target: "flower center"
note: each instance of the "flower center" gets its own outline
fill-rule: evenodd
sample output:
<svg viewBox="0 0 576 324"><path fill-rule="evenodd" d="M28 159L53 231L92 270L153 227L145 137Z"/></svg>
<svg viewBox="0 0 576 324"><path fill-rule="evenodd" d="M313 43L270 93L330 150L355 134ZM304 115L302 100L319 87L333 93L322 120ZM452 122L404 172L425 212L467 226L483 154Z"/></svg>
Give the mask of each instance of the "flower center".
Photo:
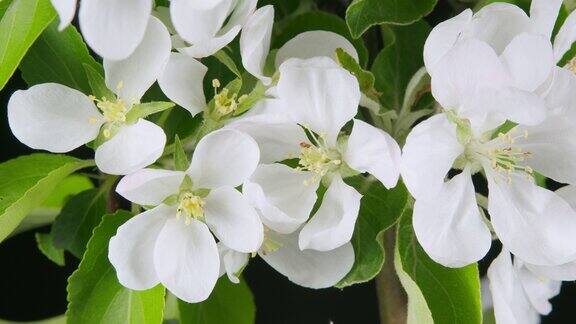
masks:
<svg viewBox="0 0 576 324"><path fill-rule="evenodd" d="M528 138L528 132L526 131L520 135L514 136L514 128L505 134L501 133L497 134L499 139L504 145L500 147L490 149L482 154L490 159L491 165L494 170L498 172L507 174L508 182L511 182L511 174L515 172L525 173L530 179L533 175L533 169L524 163L531 157L531 152L523 150L522 148L514 146L516 140L520 138Z"/></svg>
<svg viewBox="0 0 576 324"><path fill-rule="evenodd" d="M316 174L310 179L305 181L305 185L308 185L317 181L326 175L330 172L337 171L342 163L340 153L335 149L328 148L319 144L318 146L303 142L300 143L301 151L299 158L299 170L314 172Z"/></svg>
<svg viewBox="0 0 576 324"><path fill-rule="evenodd" d="M566 64L565 68L566 68L572 72L576 74L576 57L574 57Z"/></svg>
<svg viewBox="0 0 576 324"><path fill-rule="evenodd" d="M214 79L212 82L213 87L215 92L214 97L215 112L221 117L228 115L236 111L239 104L248 96L244 95L237 99L237 93L230 93L230 89L225 88L220 91L218 90L221 86L219 79Z"/></svg>
<svg viewBox="0 0 576 324"><path fill-rule="evenodd" d="M205 201L201 197L194 194L190 192L185 192L180 195L179 206L178 204L177 213L176 215L178 220L182 216L184 216L185 225L189 225L192 218L200 221L204 221L204 209Z"/></svg>

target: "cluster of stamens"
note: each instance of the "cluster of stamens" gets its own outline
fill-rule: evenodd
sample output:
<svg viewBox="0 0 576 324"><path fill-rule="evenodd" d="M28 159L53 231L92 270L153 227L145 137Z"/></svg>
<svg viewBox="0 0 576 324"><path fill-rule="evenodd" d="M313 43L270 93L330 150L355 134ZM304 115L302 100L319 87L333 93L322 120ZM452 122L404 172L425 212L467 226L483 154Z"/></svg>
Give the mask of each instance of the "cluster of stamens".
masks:
<svg viewBox="0 0 576 324"><path fill-rule="evenodd" d="M103 97L99 99L94 96L89 96L89 99L93 101L103 114L105 120L107 125L103 129L103 134L105 138L111 138L113 129L118 125L126 122L126 115L132 106L135 102L128 104L122 98L108 99L107 97ZM118 91L124 87L121 81L117 86ZM96 116L89 119L91 123L97 122Z"/></svg>
<svg viewBox="0 0 576 324"><path fill-rule="evenodd" d="M221 86L221 82L217 79L213 79L212 83L215 92L214 97L215 111L221 116L225 116L234 112L238 108L238 104L242 102L247 96L242 96L238 99L236 93L230 94L229 89L225 88L220 91L218 90Z"/></svg>
<svg viewBox="0 0 576 324"><path fill-rule="evenodd" d="M491 165L494 170L498 172L502 172L507 174L507 179L509 183L512 181L511 174L517 172L525 173L528 177L532 178L534 170L528 166L522 164L531 157L531 152L525 151L518 147L514 147L515 141L520 138L528 138L528 132L526 131L522 134L518 136L512 136L513 130L509 131L511 132L505 134L501 133L497 134L499 139L506 144L504 147L494 148L488 151L488 157L491 161Z"/></svg>
<svg viewBox="0 0 576 324"><path fill-rule="evenodd" d="M185 192L181 194L178 206L176 216L179 220L183 215L185 224L189 225L192 219L203 221L204 219L204 209L205 201L201 197L197 196L190 192Z"/></svg>
<svg viewBox="0 0 576 324"><path fill-rule="evenodd" d="M340 155L337 150L329 148L325 145L324 135L320 135L320 138L316 137L311 131L315 144L312 144L304 142L300 143L301 150L299 158L299 167L296 169L303 171L309 171L315 174L313 177L304 181L305 186L315 183L330 172L335 171L341 166L342 162Z"/></svg>

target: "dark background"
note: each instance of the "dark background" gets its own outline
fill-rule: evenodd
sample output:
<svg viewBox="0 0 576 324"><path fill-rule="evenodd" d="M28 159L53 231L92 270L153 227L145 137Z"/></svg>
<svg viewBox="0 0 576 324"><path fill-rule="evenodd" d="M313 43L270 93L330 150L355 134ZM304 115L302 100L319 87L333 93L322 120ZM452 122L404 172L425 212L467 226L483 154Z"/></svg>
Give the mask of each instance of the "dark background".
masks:
<svg viewBox="0 0 576 324"><path fill-rule="evenodd" d="M335 289L313 290L300 287L292 283L272 269L259 258L254 258L244 272L245 278L253 292L257 308L257 324L289 324L296 323L327 324L331 319L336 324L348 324L378 323L378 309L374 281L341 290ZM66 279L76 268L79 262L73 256L67 255L67 265L63 267L56 266L37 250L33 230L9 239L0 245L0 318L9 320L26 321L37 320L59 315L66 311ZM10 132L6 119L5 108L10 95L16 90L27 88L17 72L9 83L0 93L0 159L0 163L18 156L31 153L31 150L17 141ZM553 299L554 310L542 323L575 323L576 287L573 283L564 283L561 295ZM448 1L440 1L433 14L427 18L432 25L449 17L452 11ZM342 14L342 1L320 1L320 6L324 9ZM496 255L499 248L495 247L486 260L490 260ZM483 275L489 262L484 261L481 265ZM48 227L37 231L49 231ZM81 157L86 152L77 152Z"/></svg>

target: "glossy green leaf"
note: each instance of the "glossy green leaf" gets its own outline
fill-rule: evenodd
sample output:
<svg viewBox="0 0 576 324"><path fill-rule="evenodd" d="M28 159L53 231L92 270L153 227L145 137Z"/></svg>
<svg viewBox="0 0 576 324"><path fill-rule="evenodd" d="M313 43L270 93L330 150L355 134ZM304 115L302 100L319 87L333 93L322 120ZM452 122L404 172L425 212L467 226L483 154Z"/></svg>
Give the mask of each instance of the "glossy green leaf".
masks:
<svg viewBox="0 0 576 324"><path fill-rule="evenodd" d="M355 0L348 8L346 12L346 21L351 33L355 38L359 38L366 30L372 26L380 24L386 24L403 25L410 24L428 15L435 7L437 0Z"/></svg>
<svg viewBox="0 0 576 324"><path fill-rule="evenodd" d="M412 227L412 211L407 209L400 220L397 233L397 246L401 268L417 286L425 300L431 315L435 323L457 324L482 324L482 310L480 298L480 283L478 269L476 264L461 268L448 268L436 263L429 257L418 243Z"/></svg>
<svg viewBox="0 0 576 324"><path fill-rule="evenodd" d="M120 211L114 214L104 216L100 225L94 230L94 234L90 240L85 254L78 268L69 279L67 288L69 303L67 313L68 323L93 324L91 323L156 324L162 322L163 314L165 289L159 285L152 289L144 291L134 291L126 288L119 284L114 269L108 260L108 244L110 239L116 232L118 227L131 218L131 214L125 211Z"/></svg>
<svg viewBox="0 0 576 324"><path fill-rule="evenodd" d="M223 49L214 54L214 56L217 59L223 64L233 73L239 78L241 79L242 78L242 74L238 68L236 64L230 55L227 54L225 49Z"/></svg>
<svg viewBox="0 0 576 324"><path fill-rule="evenodd" d="M93 230L101 221L102 216L106 213L106 201L105 196L106 192L100 189L90 189L72 197L65 205L60 213L56 218L52 227L51 233L55 247L69 251L78 258L81 258L84 253L87 244L92 234Z"/></svg>
<svg viewBox="0 0 576 324"><path fill-rule="evenodd" d="M64 251L65 250L55 247L53 243L51 234L43 233L36 233L35 237L39 250L48 258L55 263L60 266L65 266Z"/></svg>
<svg viewBox="0 0 576 324"><path fill-rule="evenodd" d="M203 302L194 304L190 304L180 301L179 303L180 319L181 323L192 324L253 324L255 320L255 306L252 294L249 288L243 279L239 284L232 284L225 275L218 280L218 281L212 293L208 299Z"/></svg>
<svg viewBox="0 0 576 324"><path fill-rule="evenodd" d="M356 224L353 236L351 241L353 245L355 254L355 262L353 267L346 277L339 282L337 287L344 287L359 283L368 281L375 277L380 271L384 263L385 258L382 240L384 231L394 225L402 214L405 207L408 195L406 188L401 182L395 188L388 190L378 181L367 179L362 176L357 176L346 180L346 182L354 187L363 194L359 215Z"/></svg>
<svg viewBox="0 0 576 324"><path fill-rule="evenodd" d="M13 0L0 21L0 90L4 87L20 63L25 54L42 32L50 23L56 17L56 13L52 7L49 0Z"/></svg>
<svg viewBox="0 0 576 324"><path fill-rule="evenodd" d="M0 242L4 240L20 223L26 216L47 199L60 182L77 170L94 165L94 161L85 161L63 155L45 154L41 153L20 157L0 164L0 207Z"/></svg>
<svg viewBox="0 0 576 324"><path fill-rule="evenodd" d="M188 168L190 163L189 162L187 155L181 142L178 136L179 135L176 135L174 143L175 150L174 151L174 156L175 170L180 171L186 171Z"/></svg>
<svg viewBox="0 0 576 324"><path fill-rule="evenodd" d="M372 72L363 69L357 61L350 55L339 47L336 51L336 56L340 65L347 70L356 77L357 81L358 80L361 92L365 94L369 97L374 100L378 100L381 94L374 88L375 82L375 78Z"/></svg>
<svg viewBox="0 0 576 324"><path fill-rule="evenodd" d="M24 58L20 66L24 80L31 86L37 84L51 82L62 84L81 91L88 95L93 93L84 70L83 64L85 64L102 73L102 67L89 53L80 33L72 25L61 32L58 29L59 20L54 20L42 34L30 49Z"/></svg>
<svg viewBox="0 0 576 324"><path fill-rule="evenodd" d="M149 103L138 104L131 108L129 112L126 114L126 118L127 122L136 122L140 118L145 118L153 114L161 112L174 107L176 105L171 102L147 102Z"/></svg>

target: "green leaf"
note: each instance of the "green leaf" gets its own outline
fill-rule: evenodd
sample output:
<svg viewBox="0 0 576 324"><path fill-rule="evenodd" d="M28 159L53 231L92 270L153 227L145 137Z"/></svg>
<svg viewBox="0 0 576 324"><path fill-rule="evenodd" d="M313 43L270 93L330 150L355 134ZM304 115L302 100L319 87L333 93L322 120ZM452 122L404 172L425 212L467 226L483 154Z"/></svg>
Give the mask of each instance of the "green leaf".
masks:
<svg viewBox="0 0 576 324"><path fill-rule="evenodd" d="M388 24L403 25L410 24L428 15L435 7L437 0L355 0L348 8L346 12L346 21L351 33L355 38L359 38L367 29L374 25L381 24Z"/></svg>
<svg viewBox="0 0 576 324"><path fill-rule="evenodd" d="M91 88L83 67L84 63L85 64L102 73L102 66L90 55L86 46L79 32L72 25L61 32L58 29L59 22L55 19L46 29L30 49L24 58L20 66L24 80L31 86L36 84L52 82L62 84L81 91L87 95L92 94Z"/></svg>
<svg viewBox="0 0 576 324"><path fill-rule="evenodd" d="M429 257L418 243L412 227L412 210L407 209L400 220L397 233L397 247L399 255L401 268L417 286L425 300L435 323L444 323L448 324L455 323L469 324L482 323L482 309L480 299L480 285L478 269L476 264L461 268L448 268L436 263ZM412 291L414 287L408 287L407 290Z"/></svg>
<svg viewBox="0 0 576 324"><path fill-rule="evenodd" d="M30 47L42 32L56 16L56 13L52 7L49 0L13 0L0 21L0 90L3 88L14 72L22 59Z"/></svg>
<svg viewBox="0 0 576 324"><path fill-rule="evenodd" d="M110 239L116 232L118 227L131 218L131 214L125 211L120 211L114 214L104 216L101 223L94 231L93 235L88 244L86 252L78 268L69 279L67 288L69 305L66 315L69 323L81 323L85 324L98 323L132 323L136 324L161 323L163 317L164 299L165 289L160 285L147 291L135 291L127 289L118 283L115 271L108 259L108 244Z"/></svg>
<svg viewBox="0 0 576 324"><path fill-rule="evenodd" d="M399 279L407 295L408 302L407 307L407 324L435 324L423 294L411 277L403 270L398 249L396 244L394 256L394 265Z"/></svg>
<svg viewBox="0 0 576 324"><path fill-rule="evenodd" d="M377 56L372 67L372 71L376 79L376 87L382 94L380 99L385 108L389 110L401 110L406 88L412 77L423 65L423 46L429 32L430 28L426 22L419 21L409 26L384 26L382 29L386 46Z"/></svg>
<svg viewBox="0 0 576 324"><path fill-rule="evenodd" d="M96 189L92 189L80 193L69 200L65 205L52 226L51 233L55 247L67 250L80 259L85 251L86 246L92 234L93 230L100 222L102 217L106 211L106 201L105 196L106 190Z"/></svg>
<svg viewBox="0 0 576 324"><path fill-rule="evenodd" d="M65 264L64 254L64 250L58 248L54 246L52 239L52 235L45 233L36 233L35 237L38 247L43 254L56 264L60 266L64 266Z"/></svg>
<svg viewBox="0 0 576 324"><path fill-rule="evenodd" d="M233 73L239 78L242 79L242 73L241 73L233 59L228 55L224 49L223 49L214 54L214 56L217 59L223 64Z"/></svg>
<svg viewBox="0 0 576 324"><path fill-rule="evenodd" d="M372 179L367 179L362 176L357 176L352 178L346 179L347 183L353 186L363 194L359 215L351 242L354 248L355 254L355 262L353 268L336 286L340 288L363 282L369 281L379 273L384 263L385 257L383 243L383 233L397 222L403 211L406 205L408 194L404 185L400 182L395 188L388 190L379 182Z"/></svg>
<svg viewBox="0 0 576 324"><path fill-rule="evenodd" d="M95 96L96 98L100 99L104 98L111 99L116 98L116 96L107 86L104 79L102 72L92 66L88 64L83 64L83 68L91 90L91 94Z"/></svg>
<svg viewBox="0 0 576 324"><path fill-rule="evenodd" d="M41 153L17 158L0 164L0 199L0 242L4 240L20 223L27 215L46 200L57 186L61 182L69 175L78 170L94 165L94 161L85 161L63 155L45 154Z"/></svg>
<svg viewBox="0 0 576 324"><path fill-rule="evenodd" d="M232 324L253 324L255 320L255 306L252 294L249 288L243 279L239 284L232 284L225 275L218 280L218 281L212 293L208 299L203 302L194 304L189 304L181 301L179 302L180 318L181 323L192 324L219 324L223 323Z"/></svg>
<svg viewBox="0 0 576 324"><path fill-rule="evenodd" d="M350 55L339 47L336 51L336 56L340 65L347 70L356 77L357 81L358 80L361 92L365 94L374 100L378 100L378 98L381 94L374 88L375 78L373 74L369 71L364 70L356 60Z"/></svg>
<svg viewBox="0 0 576 324"><path fill-rule="evenodd" d="M176 135L174 144L175 148L174 152L175 170L178 171L185 171L188 169L189 165L190 164L183 146L178 136L179 135Z"/></svg>
<svg viewBox="0 0 576 324"><path fill-rule="evenodd" d="M171 102L150 102L148 103L138 104L131 108L129 112L126 115L126 122L136 122L140 118L145 118L153 114L161 112L174 107L176 105Z"/></svg>

